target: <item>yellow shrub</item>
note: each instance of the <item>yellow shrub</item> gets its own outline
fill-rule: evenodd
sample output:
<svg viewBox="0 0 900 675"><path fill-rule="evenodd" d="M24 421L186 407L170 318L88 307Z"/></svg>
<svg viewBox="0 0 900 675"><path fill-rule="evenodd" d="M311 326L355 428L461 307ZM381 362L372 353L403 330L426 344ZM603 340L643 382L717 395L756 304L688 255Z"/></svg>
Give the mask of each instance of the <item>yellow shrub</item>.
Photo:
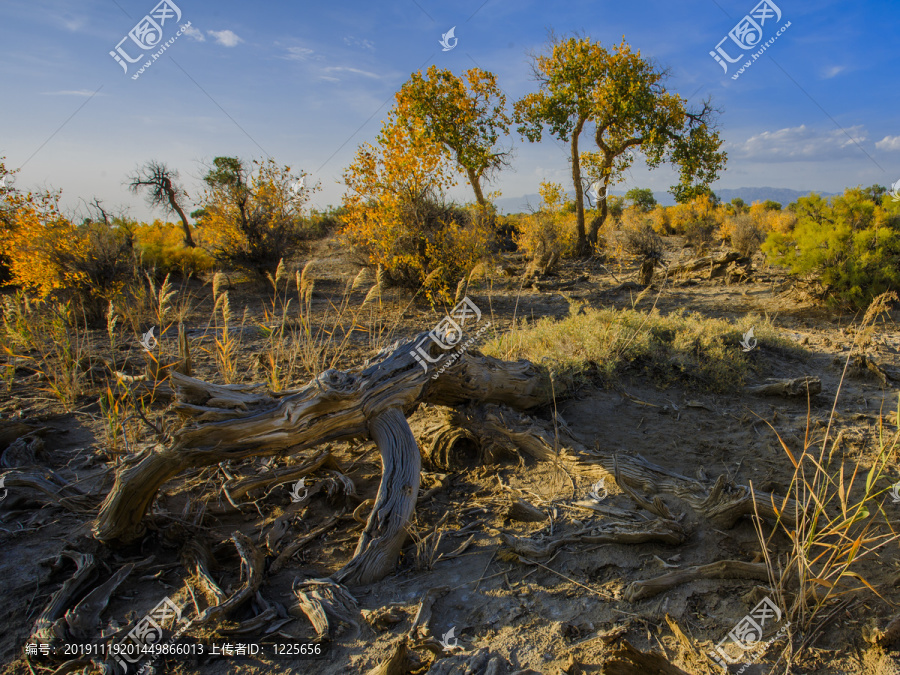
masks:
<svg viewBox="0 0 900 675"><path fill-rule="evenodd" d="M652 227L657 234L662 235L672 234L672 226L669 211L663 206L657 205L654 209L647 214Z"/></svg>
<svg viewBox="0 0 900 675"><path fill-rule="evenodd" d="M720 226L725 222L726 209L721 205L717 207L709 195L700 195L685 203L669 207L668 211L672 228L676 234L686 234L691 227L699 223L712 227Z"/></svg>
<svg viewBox="0 0 900 675"><path fill-rule="evenodd" d="M9 228L0 231L0 243L7 256L12 285L17 285L45 297L55 290L77 286L85 281L83 273L66 270L63 264L64 260L86 255L86 240L84 234L61 214L58 207L59 194L45 193L36 195L30 192L26 194L7 193L4 198L9 216Z"/></svg>
<svg viewBox="0 0 900 675"><path fill-rule="evenodd" d="M791 211L768 209L763 202L756 201L750 207L749 214L756 226L765 233L774 231L784 234L788 233L794 226L796 222L796 217Z"/></svg>
<svg viewBox="0 0 900 675"><path fill-rule="evenodd" d="M576 218L574 213L564 213L565 193L561 185L553 183L542 182L539 188L543 201L540 211L523 216L518 224L519 230L515 238L517 246L531 259L539 259L557 253L562 257L570 257L575 254L577 246L577 235L575 227Z"/></svg>
<svg viewBox="0 0 900 675"><path fill-rule="evenodd" d="M152 267L162 274L179 273L184 275L205 273L214 269L215 261L201 246L203 241L202 228L195 228L193 233L197 247L185 247L183 231L180 226L172 223L163 223L157 219L151 224L141 224L134 229L135 242L144 266Z"/></svg>

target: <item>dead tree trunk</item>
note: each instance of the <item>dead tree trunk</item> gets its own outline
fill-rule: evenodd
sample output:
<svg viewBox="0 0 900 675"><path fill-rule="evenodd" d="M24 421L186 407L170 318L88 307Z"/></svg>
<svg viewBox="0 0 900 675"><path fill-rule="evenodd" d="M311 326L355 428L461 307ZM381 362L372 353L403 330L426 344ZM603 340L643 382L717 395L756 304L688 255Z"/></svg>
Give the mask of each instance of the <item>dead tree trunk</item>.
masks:
<svg viewBox="0 0 900 675"><path fill-rule="evenodd" d="M384 470L376 502L353 558L336 577L349 584L365 583L383 576L396 561L406 535L405 526L414 508L419 485L420 453L405 416L422 402L451 405L472 401L500 403L522 410L550 402L552 391L547 371L526 361L508 362L467 352L434 380L440 361L426 372L412 356L412 349L424 333L411 341L402 341L381 353L372 365L358 372L326 371L305 387L276 399L244 385L211 385L175 372L170 375L178 400L175 409L187 417L216 420L186 427L176 434L175 444L139 455L119 470L113 487L102 506L93 528L95 537L103 543L130 542L144 534L143 518L162 485L186 469L254 456L291 455L324 443L371 436L380 449ZM440 348L432 342L432 357L441 355Z"/></svg>
<svg viewBox="0 0 900 675"><path fill-rule="evenodd" d="M382 479L372 512L361 536L353 557L333 578L340 583L347 585L363 585L387 575L395 564L407 536L406 524L412 516L415 509L420 483L421 459L419 449L405 416L398 408L394 407L376 416L370 423L371 436L380 450L383 469Z"/></svg>

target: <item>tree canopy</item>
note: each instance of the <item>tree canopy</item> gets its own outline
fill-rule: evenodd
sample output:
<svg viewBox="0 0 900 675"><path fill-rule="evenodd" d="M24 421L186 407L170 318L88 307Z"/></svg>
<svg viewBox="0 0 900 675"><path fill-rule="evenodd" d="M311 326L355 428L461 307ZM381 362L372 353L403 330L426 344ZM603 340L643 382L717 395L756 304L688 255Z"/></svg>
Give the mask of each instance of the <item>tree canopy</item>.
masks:
<svg viewBox="0 0 900 675"><path fill-rule="evenodd" d="M418 127L430 138L451 152L454 159L468 179L480 207L487 207L487 202L483 193L482 182L491 178L491 172L498 170L507 163L510 153L497 147L501 137L508 134L511 121L506 111L506 98L498 86L495 74L473 68L458 76L447 70L432 65L424 76L419 72L414 73L397 94L396 118L409 127Z"/></svg>
<svg viewBox="0 0 900 675"><path fill-rule="evenodd" d="M643 57L623 40L611 50L587 37L562 38L551 35L547 54L532 55L532 71L541 88L516 102L515 109L519 131L531 141L540 141L544 127L561 140L569 143L576 208L579 249L582 254L588 254L597 241L597 234L608 213L606 199L601 201L599 214L593 219L589 232L585 232L582 187L582 165L589 181L599 183L601 196L607 195L609 186L616 183L633 163L635 150L642 153L648 166L655 169L665 162L678 167L680 181L671 188L678 202L689 200L716 179L726 160L714 122L716 111L708 100L690 109L686 100L665 88L668 72ZM579 152L579 138L586 127L591 127L597 151Z"/></svg>

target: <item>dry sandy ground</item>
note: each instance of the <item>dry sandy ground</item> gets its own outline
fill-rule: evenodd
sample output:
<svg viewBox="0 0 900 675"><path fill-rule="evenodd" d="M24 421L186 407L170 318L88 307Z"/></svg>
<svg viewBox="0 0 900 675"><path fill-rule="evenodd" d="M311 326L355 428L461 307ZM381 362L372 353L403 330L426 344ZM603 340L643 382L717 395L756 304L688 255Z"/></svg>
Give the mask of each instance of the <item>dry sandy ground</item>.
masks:
<svg viewBox="0 0 900 675"><path fill-rule="evenodd" d="M640 651L660 653L687 674L721 672L705 655L767 594L764 582L750 579L710 579L684 583L651 598L629 604L622 596L628 584L679 569L725 559L759 561L760 543L750 518L723 532L672 495L663 498L689 534L684 545L572 544L538 563L505 556L499 533L557 535L609 516L580 507L597 477L526 459L449 474L445 486L419 505L413 530L422 538L447 514L437 551L424 552L409 543L394 575L354 593L363 611L394 608L392 620L342 629L324 657L317 660L212 660L172 662L158 667L157 672L211 675L229 673L366 673L391 654L429 589L447 587L435 602L430 629L437 639L452 630L458 645L444 660L445 672L469 672L446 668L483 649L503 658L499 673L623 672L606 663L621 643L600 636L621 626L623 638ZM625 374L616 388L584 388L558 405L558 413L584 446L641 458L709 485L723 474L738 484L784 495L793 469L767 422L795 449L801 447L807 427L822 437L854 334L846 328L854 318L805 306L785 293L785 277L766 268L749 283L728 286L717 280L665 286L655 301L663 313L686 307L715 317L736 318L748 313L768 314L784 336L805 347L803 351L756 349L752 356L757 367L753 382L814 374L822 379L822 393L811 399L712 394L676 386L661 391L643 377ZM37 502L11 491L0 507L0 656L6 673L52 672L50 663L35 658L30 671L21 654L34 620L73 568L53 572L42 563L66 548L97 554L113 572L125 562L152 559L120 585L102 616L104 624L138 618L166 595L180 598L194 614L178 552L185 535L177 524L188 498L175 481L154 508L150 533L138 544L109 552L90 539L90 518ZM888 603L870 593L858 595L825 622L814 646L792 669L797 673L900 673L898 644L882 650L864 639L873 626L883 628L900 602L900 549L895 542L859 569ZM2 402L2 417L47 427L43 464L103 495L110 487L97 406L85 404L75 414L64 414L33 385L22 382ZM562 279L589 278L560 293L519 290L517 276L477 289L471 296L481 306L489 306L501 330L514 316L565 316L572 297L596 306L630 307L635 294L616 282L633 279L636 268L604 268L596 263L576 263L563 268ZM834 450L850 462L870 460L881 417L897 409L898 381L883 382L866 368L851 368L843 384L830 437L841 439ZM208 472L209 512L204 522L214 555L213 577L227 590L239 585L239 560L228 538L237 529L256 539L262 527L291 504L286 484L235 511L216 489L222 482ZM294 579L327 577L351 557L361 525L349 518L307 545L285 569L266 579L260 591L268 601L290 607ZM334 445L332 449L355 484L359 499L317 497L292 523L288 538L312 530L342 506L351 508L377 491L381 468L372 443ZM316 268L318 303L338 291L357 268L323 243ZM900 334L890 321L880 324L865 352L884 369L900 368ZM406 311L395 335L408 336L434 325L439 315L415 303ZM511 495L523 497L550 516L533 524L508 519L504 507ZM633 512L639 507L609 480L603 507ZM742 671L751 674L771 672L783 640ZM278 629L303 641L315 635L303 616ZM439 409L422 407L410 419L415 432L440 416ZM197 352L197 376L214 379L212 359ZM363 340L349 352L345 366L357 364L370 355ZM900 505L886 498L883 512L895 529L900 522ZM234 291L232 307L261 303L252 291ZM263 462L250 460L234 469L251 475ZM474 535L460 556L439 560ZM426 466L423 490L434 484L435 470ZM258 631L243 638L247 643L272 640ZM259 345L249 337L242 348L249 357ZM311 477L309 484L328 479L324 471ZM535 416L550 421L552 410L541 410ZM788 539L778 534L774 544L784 549ZM254 613L247 609L233 618L244 621Z"/></svg>

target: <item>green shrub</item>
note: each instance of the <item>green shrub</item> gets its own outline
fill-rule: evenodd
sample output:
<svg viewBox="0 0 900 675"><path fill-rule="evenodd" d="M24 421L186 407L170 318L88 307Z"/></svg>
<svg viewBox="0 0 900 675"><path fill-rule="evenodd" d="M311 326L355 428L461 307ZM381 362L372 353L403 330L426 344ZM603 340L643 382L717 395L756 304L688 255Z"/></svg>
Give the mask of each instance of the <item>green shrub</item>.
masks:
<svg viewBox="0 0 900 675"><path fill-rule="evenodd" d="M850 188L842 195L827 201L817 194L801 198L792 207L798 218L796 225L787 233L771 232L762 248L771 262L787 267L793 274L817 278L822 285L827 299L834 304L857 309L865 309L874 297L884 292L900 290L900 203L887 201L885 206L880 206L860 188Z"/></svg>

